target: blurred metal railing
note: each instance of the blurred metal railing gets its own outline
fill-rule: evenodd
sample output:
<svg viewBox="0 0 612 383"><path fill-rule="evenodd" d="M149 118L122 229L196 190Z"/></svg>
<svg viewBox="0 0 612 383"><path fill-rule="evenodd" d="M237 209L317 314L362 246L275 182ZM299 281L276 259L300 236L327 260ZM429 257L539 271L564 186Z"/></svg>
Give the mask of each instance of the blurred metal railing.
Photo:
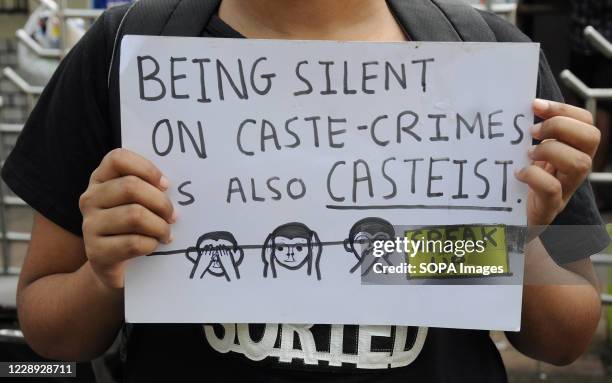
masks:
<svg viewBox="0 0 612 383"><path fill-rule="evenodd" d="M16 31L16 38L40 57L47 58L55 58L59 59L70 49L66 45L66 40L67 20L73 18L81 18L91 20L98 18L104 11L101 9L92 9L68 8L66 0L61 0L59 3L53 0L38 0L41 6L55 14L60 19L60 41L59 48L44 48L24 30L20 29Z"/></svg>
<svg viewBox="0 0 612 383"><path fill-rule="evenodd" d="M586 107L593 115L597 115L598 101L603 100L612 100L612 89L597 89L589 87L569 70L564 70L561 74L561 79L566 86L577 93L580 97L584 99L586 103ZM612 44L602 35L591 26L588 26L584 32L586 39L600 52L606 57L612 59Z"/></svg>
<svg viewBox="0 0 612 383"><path fill-rule="evenodd" d="M612 255L608 254L596 254L591 257L593 264L602 266L607 267L612 267ZM601 295L602 303L605 305L612 305L612 294L602 293Z"/></svg>
<svg viewBox="0 0 612 383"><path fill-rule="evenodd" d="M561 74L561 79L565 86L575 92L580 97L585 100L586 109L590 111L595 117L597 114L599 101L612 100L612 88L606 89L590 88L581 80L569 70L564 70ZM612 43L591 26L588 26L584 32L585 37L591 44L594 47L606 57L612 59ZM612 183L612 173L592 173L589 180L593 183Z"/></svg>
<svg viewBox="0 0 612 383"><path fill-rule="evenodd" d="M8 226L8 221L7 217L8 209L14 207L27 207L28 205L18 197L12 195L8 195L5 187L3 184L0 188L0 247L2 251L2 274L6 275L18 273L18 270L11 268L11 244L15 242L29 242L31 238L31 234L26 232L9 231ZM22 126L14 124L0 124L0 159L4 160L6 157L6 141L7 136L16 136L22 131Z"/></svg>
<svg viewBox="0 0 612 383"><path fill-rule="evenodd" d="M69 8L67 0L61 0L59 3L53 0L37 0L41 6L54 13L60 20L60 30L61 32L59 48L46 48L40 45L28 32L23 29L17 30L15 34L17 39L25 46L41 58L60 60L66 53L68 49L65 43L65 35L67 28L66 21L71 18L82 18L91 20L95 19L101 15L104 10L98 9L89 9ZM34 106L38 96L42 93L44 87L31 84L12 68L8 67L3 69L3 75L27 96L27 106L30 111Z"/></svg>
<svg viewBox="0 0 612 383"><path fill-rule="evenodd" d="M0 13L28 13L28 0L0 0Z"/></svg>
<svg viewBox="0 0 612 383"><path fill-rule="evenodd" d="M18 40L40 57L45 58L60 58L63 52L59 49L48 48L44 48L33 38L23 29L18 29L15 34Z"/></svg>
<svg viewBox="0 0 612 383"><path fill-rule="evenodd" d="M585 28L584 34L588 41L606 57L609 59L612 59L612 43L609 41L602 35L592 26L589 26Z"/></svg>
<svg viewBox="0 0 612 383"><path fill-rule="evenodd" d="M15 242L28 242L31 237L30 233L10 231L8 227L9 222L7 216L9 207L27 207L26 203L18 197L12 195L8 195L6 187L2 184L0 187L0 249L2 252L2 265L0 272L3 275L15 274L19 272L18 268L11 268L11 244ZM16 71L9 67L3 70L3 76L12 83L22 92L27 95L27 106L29 111L33 107L36 99L42 92L43 87L29 85ZM16 136L22 131L22 125L16 124L0 124L0 160L2 166L7 156L7 137L12 136ZM0 117L3 104L0 100Z"/></svg>
<svg viewBox="0 0 612 383"><path fill-rule="evenodd" d="M16 30L16 37L22 44L41 58L60 60L65 55L69 48L66 43L67 20L73 18L82 18L88 20L93 20L100 16L104 10L98 9L85 9L69 8L67 0L56 1L52 0L37 0L39 4L59 18L60 22L60 41L59 48L46 48L42 46L23 29ZM7 194L7 190L3 185L0 189L0 248L2 252L2 267L0 273L5 275L18 273L18 270L11 268L11 244L15 242L28 242L31 237L30 233L10 231L8 227L7 209L15 207L27 207L26 203L18 197ZM21 92L26 95L27 109L31 111L45 86L32 85L13 68L7 67L2 70L2 74ZM7 155L7 137L16 136L21 132L22 126L14 124L0 124L0 158L3 162Z"/></svg>
<svg viewBox="0 0 612 383"><path fill-rule="evenodd" d="M44 88L43 86L37 86L29 84L22 76L10 67L5 67L2 72L5 77L23 93L26 95L27 108L30 112L34 106L37 99L41 94Z"/></svg>

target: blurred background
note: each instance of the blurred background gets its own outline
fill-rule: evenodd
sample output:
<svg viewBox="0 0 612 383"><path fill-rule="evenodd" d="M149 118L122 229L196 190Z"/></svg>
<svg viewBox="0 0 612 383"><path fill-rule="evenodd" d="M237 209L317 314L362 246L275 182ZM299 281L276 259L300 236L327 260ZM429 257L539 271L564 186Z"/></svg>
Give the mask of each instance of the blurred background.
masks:
<svg viewBox="0 0 612 383"><path fill-rule="evenodd" d="M594 164L594 172L591 177L599 207L606 222L612 223L612 170L609 159L609 135L612 107L612 0L471 0L472 6L494 12L514 23L535 41L540 42L568 102L587 108L596 116L597 125L602 132L602 143ZM129 1L97 0L0 0L0 166L11 151L17 136L42 90L61 59L82 36L104 8ZM506 364L511 382L531 383L535 382L586 383L612 382L612 254L612 248L605 253L593 256L603 285L602 300L605 304L597 334L588 352L574 364L561 368L534 361L516 352L501 332L491 334ZM28 348L23 339L16 316L15 294L18 275L26 251L33 216L32 211L3 184L0 187L0 361L36 361L41 359ZM77 382L113 382L107 371L112 358L103 358L95 362L78 365ZM607 229L612 234L612 224Z"/></svg>

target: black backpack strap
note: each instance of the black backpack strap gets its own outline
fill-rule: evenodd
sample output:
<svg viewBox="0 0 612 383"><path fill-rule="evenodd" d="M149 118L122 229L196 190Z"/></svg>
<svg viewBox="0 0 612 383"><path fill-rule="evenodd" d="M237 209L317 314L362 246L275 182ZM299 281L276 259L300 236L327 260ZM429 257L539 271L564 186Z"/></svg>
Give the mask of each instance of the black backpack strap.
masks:
<svg viewBox="0 0 612 383"><path fill-rule="evenodd" d="M130 12L126 17L121 35L152 35L175 36L199 36L212 16L217 10L220 4L221 0L140 0L135 3Z"/></svg>
<svg viewBox="0 0 612 383"><path fill-rule="evenodd" d="M411 39L418 41L436 41L455 42L460 41L483 42L496 42L494 33L479 12L470 5L460 0L420 0L416 1L400 0L388 0L389 4L394 10L398 20L404 27Z"/></svg>
<svg viewBox="0 0 612 383"><path fill-rule="evenodd" d="M476 9L462 0L432 0L442 11L450 21L464 41L475 42L496 42L495 35L484 19Z"/></svg>
<svg viewBox="0 0 612 383"><path fill-rule="evenodd" d="M111 68L109 72L109 85L113 73L112 69L118 59L122 37L126 35L142 35L187 36L191 37L200 35L210 19L219 7L221 0L136 0L125 13L117 29L114 38Z"/></svg>
<svg viewBox="0 0 612 383"><path fill-rule="evenodd" d="M220 5L221 0L137 0L126 11L116 31L113 41L113 45L108 75L108 85L110 100L111 124L120 127L120 110L119 89L119 77L120 47L123 36L127 35L180 36L191 37L200 35ZM120 131L118 128L113 131Z"/></svg>

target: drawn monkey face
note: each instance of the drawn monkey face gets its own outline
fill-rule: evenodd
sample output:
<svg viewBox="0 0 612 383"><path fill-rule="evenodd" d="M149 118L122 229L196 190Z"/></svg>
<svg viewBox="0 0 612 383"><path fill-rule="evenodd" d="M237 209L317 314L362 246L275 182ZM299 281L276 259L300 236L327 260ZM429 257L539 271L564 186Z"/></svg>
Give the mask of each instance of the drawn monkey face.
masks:
<svg viewBox="0 0 612 383"><path fill-rule="evenodd" d="M386 232L379 232L373 233L365 231L361 231L355 235L355 237L353 241L349 243L350 250L358 259L372 254L374 247L375 243L379 241L389 241L392 237Z"/></svg>
<svg viewBox="0 0 612 383"><path fill-rule="evenodd" d="M233 244L230 241L223 239L216 240L212 239L207 239L202 242L198 251L203 253L204 258L203 259L204 263L208 263L209 272L216 275L222 275L224 271L223 263L229 263L232 252L234 248Z"/></svg>
<svg viewBox="0 0 612 383"><path fill-rule="evenodd" d="M188 249L186 253L187 259L193 263L190 279L193 279L197 270L201 269L200 278L203 278L207 274L217 277L224 277L230 282L232 273L238 280L240 276L238 268L242 261L244 255L244 251L238 247L237 241L231 233L227 232L212 232L203 235L199 238L195 248Z"/></svg>
<svg viewBox="0 0 612 383"><path fill-rule="evenodd" d="M372 265L378 260L372 256L374 246L377 241L385 241L392 240L395 235L395 231L392 225L387 221L380 218L370 217L361 220L354 224L349 233L348 239L344 240L344 246L346 251L353 254L358 261L356 265L351 269L351 273L355 272L368 258L372 259ZM386 258L388 255L382 257L388 264L389 262ZM364 274L370 271L368 267Z"/></svg>
<svg viewBox="0 0 612 383"><path fill-rule="evenodd" d="M297 265L302 265L307 261L309 256L311 256L311 251L310 240L307 238L295 237L297 238L287 238L280 235L274 238L274 257L278 262L287 267L293 267Z"/></svg>
<svg viewBox="0 0 612 383"><path fill-rule="evenodd" d="M308 275L311 275L313 268L316 273L318 279L320 279L320 273L319 264L322 247L318 235L302 223L288 223L277 228L270 234L266 240L262 250L262 259L264 263L264 276L266 278L269 270L275 279L277 275L277 265L289 270L296 270L306 266Z"/></svg>

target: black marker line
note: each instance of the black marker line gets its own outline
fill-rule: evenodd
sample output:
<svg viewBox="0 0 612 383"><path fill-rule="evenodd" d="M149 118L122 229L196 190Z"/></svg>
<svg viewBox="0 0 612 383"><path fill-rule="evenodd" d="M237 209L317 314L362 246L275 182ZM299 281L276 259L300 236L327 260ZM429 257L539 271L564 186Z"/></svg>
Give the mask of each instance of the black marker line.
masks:
<svg viewBox="0 0 612 383"><path fill-rule="evenodd" d="M181 249L165 251L155 252L148 255L147 256L167 255L171 255L182 254L192 251L196 251L196 247L191 247L187 249Z"/></svg>
<svg viewBox="0 0 612 383"><path fill-rule="evenodd" d="M188 247L190 248L155 252L147 255L148 256L173 255L182 254L192 251L197 251L196 247ZM254 249L262 249L267 246L259 245L242 245L238 248L245 250ZM331 241L327 242L321 242L321 246L335 246L344 245L344 241ZM267 247L271 248L274 246L269 246ZM289 246L288 244L284 246Z"/></svg>
<svg viewBox="0 0 612 383"><path fill-rule="evenodd" d="M470 206L448 205L327 205L326 208L333 210L462 210L485 211L489 211L512 212L514 208L510 207L490 206Z"/></svg>

